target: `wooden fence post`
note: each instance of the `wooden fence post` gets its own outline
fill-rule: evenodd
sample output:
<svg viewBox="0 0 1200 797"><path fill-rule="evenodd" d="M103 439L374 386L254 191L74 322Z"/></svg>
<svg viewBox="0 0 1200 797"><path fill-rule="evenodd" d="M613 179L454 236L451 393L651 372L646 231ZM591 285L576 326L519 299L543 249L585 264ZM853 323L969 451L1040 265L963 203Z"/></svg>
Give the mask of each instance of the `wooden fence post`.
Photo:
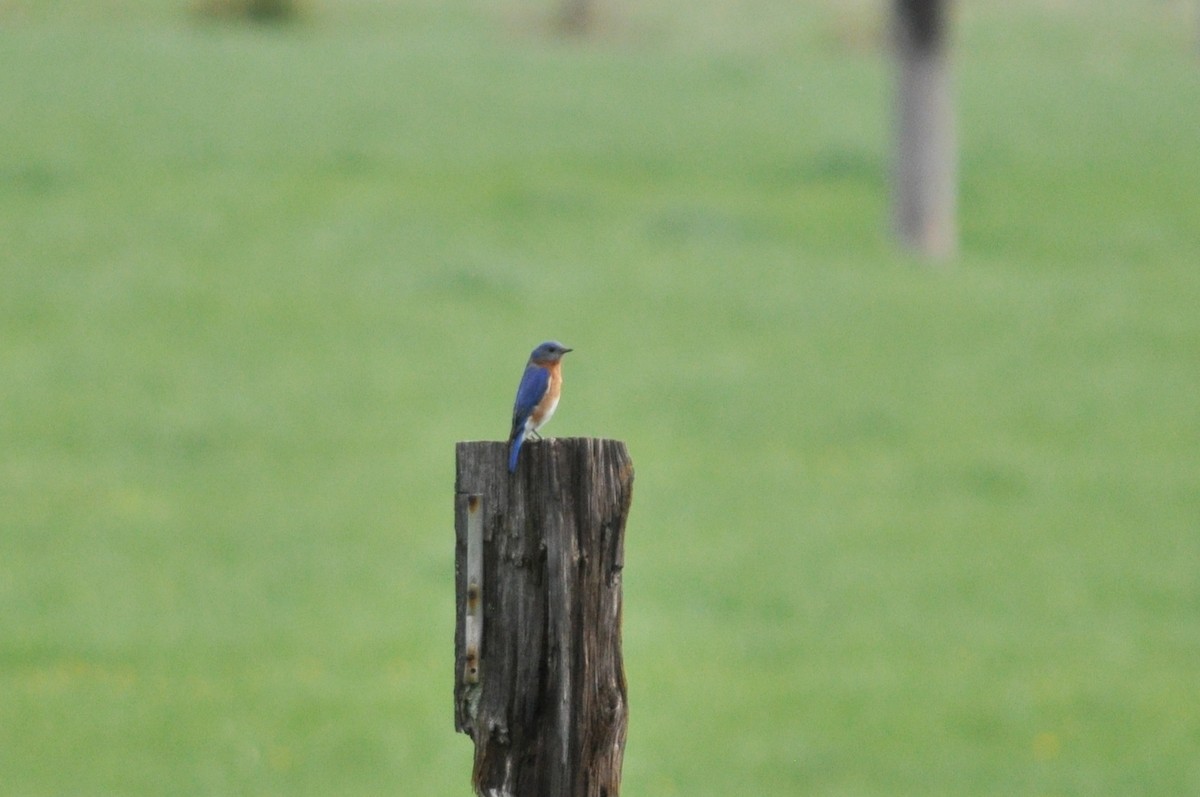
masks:
<svg viewBox="0 0 1200 797"><path fill-rule="evenodd" d="M473 786L480 797L617 797L626 735L627 697L620 638L624 531L632 494L633 468L624 444L614 440L568 438L526 443L515 475L506 470L507 445L500 442L459 442L456 447L455 562L456 588L455 727L475 741Z"/></svg>

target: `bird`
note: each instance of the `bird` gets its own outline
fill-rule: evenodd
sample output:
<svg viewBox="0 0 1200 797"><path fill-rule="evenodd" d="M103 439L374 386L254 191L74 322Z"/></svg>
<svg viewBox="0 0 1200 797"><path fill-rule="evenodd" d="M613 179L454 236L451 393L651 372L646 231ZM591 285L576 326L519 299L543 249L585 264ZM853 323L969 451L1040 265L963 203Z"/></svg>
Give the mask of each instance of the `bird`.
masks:
<svg viewBox="0 0 1200 797"><path fill-rule="evenodd" d="M531 437L541 439L536 431L549 420L556 410L561 393L562 378L561 371L561 360L563 355L574 350L556 341L548 341L539 345L532 351L518 386L513 409L511 430L508 441L509 449L508 468L510 473L516 471L520 449L524 441Z"/></svg>

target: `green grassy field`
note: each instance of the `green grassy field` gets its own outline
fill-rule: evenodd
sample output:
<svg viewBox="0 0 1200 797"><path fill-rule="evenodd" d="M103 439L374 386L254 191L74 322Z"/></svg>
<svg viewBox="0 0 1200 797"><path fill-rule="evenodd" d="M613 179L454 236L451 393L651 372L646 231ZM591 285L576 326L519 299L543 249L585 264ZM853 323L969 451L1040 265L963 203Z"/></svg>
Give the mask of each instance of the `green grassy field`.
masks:
<svg viewBox="0 0 1200 797"><path fill-rule="evenodd" d="M600 35L584 43L547 34L549 6L520 0L310 0L304 21L281 29L197 22L176 0L0 1L0 793L7 795L469 795L470 740L452 733L453 442L505 436L513 390L528 349L549 336L571 344L565 396L548 434L623 438L638 469L625 569L625 652L631 704L625 795L1169 796L1200 793L1200 70L1187 2L962 3L956 26L962 148L962 257L929 269L893 252L886 230L889 65L880 44L884 3L677 2L607 5Z"/></svg>

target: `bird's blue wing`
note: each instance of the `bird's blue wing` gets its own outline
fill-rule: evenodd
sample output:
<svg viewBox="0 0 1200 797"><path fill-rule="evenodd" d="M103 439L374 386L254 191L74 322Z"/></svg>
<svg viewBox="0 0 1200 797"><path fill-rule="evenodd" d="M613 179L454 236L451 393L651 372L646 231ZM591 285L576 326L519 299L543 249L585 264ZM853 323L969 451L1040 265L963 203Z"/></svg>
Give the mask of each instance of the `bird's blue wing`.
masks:
<svg viewBox="0 0 1200 797"><path fill-rule="evenodd" d="M522 424L545 394L549 385L550 375L548 369L531 364L526 367L519 385L514 404L513 415L514 432L519 423Z"/></svg>
<svg viewBox="0 0 1200 797"><path fill-rule="evenodd" d="M521 379L514 404L508 466L510 473L516 470L519 452L525 437L525 424L533 410L545 395L549 385L549 370L531 363L526 368Z"/></svg>

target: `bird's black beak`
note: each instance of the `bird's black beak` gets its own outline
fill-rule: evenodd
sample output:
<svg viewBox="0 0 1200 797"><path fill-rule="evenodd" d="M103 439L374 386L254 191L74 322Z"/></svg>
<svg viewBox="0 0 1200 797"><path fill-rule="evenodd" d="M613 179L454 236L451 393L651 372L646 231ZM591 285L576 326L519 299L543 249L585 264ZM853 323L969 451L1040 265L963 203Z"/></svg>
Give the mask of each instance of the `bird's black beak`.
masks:
<svg viewBox="0 0 1200 797"><path fill-rule="evenodd" d="M564 347L562 354L563 352L563 354L574 351L572 348L566 348Z"/></svg>

